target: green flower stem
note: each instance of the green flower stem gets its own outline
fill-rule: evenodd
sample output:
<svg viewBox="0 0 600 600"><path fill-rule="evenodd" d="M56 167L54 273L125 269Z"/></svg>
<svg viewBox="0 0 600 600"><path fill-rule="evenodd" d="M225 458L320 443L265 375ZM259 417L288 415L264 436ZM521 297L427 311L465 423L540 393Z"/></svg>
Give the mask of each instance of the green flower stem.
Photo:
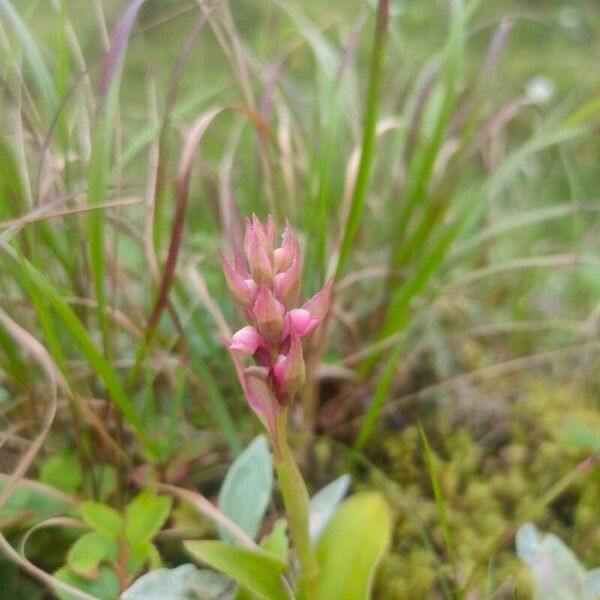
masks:
<svg viewBox="0 0 600 600"><path fill-rule="evenodd" d="M283 497L291 536L297 553L305 585L306 600L314 600L316 596L316 579L318 568L311 543L309 531L309 496L305 483L292 455L287 438L287 409L283 408L277 422L277 436L274 442L274 463Z"/></svg>

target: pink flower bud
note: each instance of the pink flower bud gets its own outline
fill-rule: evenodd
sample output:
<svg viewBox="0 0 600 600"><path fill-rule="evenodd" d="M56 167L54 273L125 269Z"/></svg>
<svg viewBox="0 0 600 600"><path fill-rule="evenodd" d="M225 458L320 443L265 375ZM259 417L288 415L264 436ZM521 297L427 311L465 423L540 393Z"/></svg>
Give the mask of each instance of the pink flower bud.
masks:
<svg viewBox="0 0 600 600"><path fill-rule="evenodd" d="M268 286L264 283L260 285L253 309L257 324L259 330L270 345L278 344L284 325L285 308L282 303L277 300Z"/></svg>
<svg viewBox="0 0 600 600"><path fill-rule="evenodd" d="M233 335L230 345L231 350L243 354L253 355L259 347L265 347L266 345L264 339L254 327L250 326L245 326Z"/></svg>
<svg viewBox="0 0 600 600"><path fill-rule="evenodd" d="M276 231L275 223L271 215L269 214L266 219L264 227L264 230L270 243L271 247L274 247Z"/></svg>
<svg viewBox="0 0 600 600"><path fill-rule="evenodd" d="M294 332L291 334L290 349L286 356L281 355L273 367L273 372L277 393L277 399L284 405L289 403L305 381L305 366L300 338L298 334Z"/></svg>
<svg viewBox="0 0 600 600"><path fill-rule="evenodd" d="M267 237L259 222L259 227L256 227L248 220L246 224L246 228L244 240L244 250L250 269L252 277L257 284L264 282L272 283L273 271L270 257L265 247L268 243Z"/></svg>
<svg viewBox="0 0 600 600"><path fill-rule="evenodd" d="M289 269L294 258L299 256L299 249L293 237L290 225L288 222L282 236L282 243L280 248L275 249L274 254L274 262L275 272L280 272Z"/></svg>
<svg viewBox="0 0 600 600"><path fill-rule="evenodd" d="M293 309L287 312L287 328L290 333L295 331L300 337L304 337L313 331L317 327L321 320L312 316L306 309Z"/></svg>
<svg viewBox="0 0 600 600"><path fill-rule="evenodd" d="M268 430L272 438L276 440L276 422L279 415L280 407L274 395L268 376L269 371L264 367L251 366L245 369L244 374L244 386L247 399L251 408L263 423Z"/></svg>
<svg viewBox="0 0 600 600"><path fill-rule="evenodd" d="M297 301L300 290L300 262L298 257L295 256L290 267L287 271L275 275L274 286L274 290L276 295L279 299L287 307L291 306Z"/></svg>
<svg viewBox="0 0 600 600"><path fill-rule="evenodd" d="M243 257L239 250L235 249L234 252L234 262L235 270L246 279L249 279L250 274Z"/></svg>
<svg viewBox="0 0 600 600"><path fill-rule="evenodd" d="M256 297L256 284L251 280L245 279L231 264L227 259L222 251L221 258L224 273L227 285L235 301L243 306L248 307L252 305Z"/></svg>
<svg viewBox="0 0 600 600"><path fill-rule="evenodd" d="M274 244L275 226L272 217L268 216L265 226L261 223L255 214L252 215L252 226L262 247L271 261L274 249Z"/></svg>
<svg viewBox="0 0 600 600"><path fill-rule="evenodd" d="M320 320L326 315L329 309L331 298L333 282L333 278L330 278L326 283L324 287L305 303L302 308L308 311L311 316Z"/></svg>

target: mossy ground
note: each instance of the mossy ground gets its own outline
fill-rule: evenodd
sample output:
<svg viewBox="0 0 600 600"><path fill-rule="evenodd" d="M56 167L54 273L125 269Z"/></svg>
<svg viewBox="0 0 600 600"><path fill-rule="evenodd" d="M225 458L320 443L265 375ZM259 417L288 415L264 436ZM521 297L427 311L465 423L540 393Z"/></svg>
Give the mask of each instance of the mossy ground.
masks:
<svg viewBox="0 0 600 600"><path fill-rule="evenodd" d="M500 385L488 385L466 392L470 398L429 407L425 416L421 407L408 405L402 409L406 415L421 413L423 427L437 458L437 469L445 504L446 516L454 548L451 558L445 546L416 418L407 417L404 428L382 431L374 458L387 477L395 482L402 497L402 508L398 507L392 551L384 561L378 580L377 598L415 600L444 597L439 578L441 574L452 584L455 577L463 584L478 561L483 560L485 565L479 570L468 598L531 598L530 575L515 554L513 537L508 533L505 543L500 542L504 533L510 532L550 486L575 469L578 464L593 452L600 428L597 387L583 377L558 385L554 377L530 375L514 377ZM600 502L600 470L592 468L581 475L555 500L531 517L544 530L554 532L570 546L588 568L597 566L600 549L600 525L598 517ZM437 563L430 549L424 546L415 523L416 518L429 536L442 564ZM496 541L497 549L487 558ZM484 596L486 589L496 595Z"/></svg>

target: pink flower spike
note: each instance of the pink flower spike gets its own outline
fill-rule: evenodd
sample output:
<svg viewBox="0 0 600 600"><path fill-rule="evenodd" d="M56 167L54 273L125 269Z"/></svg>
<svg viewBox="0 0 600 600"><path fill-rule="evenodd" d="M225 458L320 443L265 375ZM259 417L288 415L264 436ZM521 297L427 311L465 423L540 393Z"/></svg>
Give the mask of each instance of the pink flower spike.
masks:
<svg viewBox="0 0 600 600"><path fill-rule="evenodd" d="M280 301L287 307L291 306L296 303L300 292L300 273L299 258L295 256L290 267L287 271L276 274L274 282L274 291Z"/></svg>
<svg viewBox="0 0 600 600"><path fill-rule="evenodd" d="M259 331L270 344L278 344L284 325L285 306L276 299L271 290L265 283L260 285L253 309Z"/></svg>
<svg viewBox="0 0 600 600"><path fill-rule="evenodd" d="M256 283L266 282L271 283L273 277L271 260L260 238L256 227L248 220L246 224L246 228L244 240L244 249L252 277ZM267 238L259 222L259 229L265 243Z"/></svg>
<svg viewBox="0 0 600 600"><path fill-rule="evenodd" d="M287 312L288 325L290 333L295 332L302 338L312 332L320 322L320 319L314 318L306 309L293 309Z"/></svg>
<svg viewBox="0 0 600 600"><path fill-rule="evenodd" d="M302 308L308 311L311 315L311 316L320 320L327 314L330 305L332 292L333 278L330 278L326 283L324 287L305 303Z"/></svg>
<svg viewBox="0 0 600 600"><path fill-rule="evenodd" d="M265 346L264 340L258 331L253 326L245 326L233 335L230 345L230 349L238 353L252 355L256 352L259 347Z"/></svg>
<svg viewBox="0 0 600 600"><path fill-rule="evenodd" d="M228 287L235 301L243 306L248 307L252 305L256 296L256 287L254 283L244 279L242 275L234 268L225 256L221 251L221 259L225 278Z"/></svg>
<svg viewBox="0 0 600 600"><path fill-rule="evenodd" d="M277 433L276 428L276 424L280 409L279 405L269 384L268 373L268 368L252 366L245 369L244 374L244 386L247 399L251 408L268 430L272 439L276 439Z"/></svg>
<svg viewBox="0 0 600 600"><path fill-rule="evenodd" d="M289 403L305 381L305 365L303 357L302 346L299 335L295 332L291 333L290 349L287 356L280 356L273 368L273 373L275 378L277 394L277 399L284 405Z"/></svg>

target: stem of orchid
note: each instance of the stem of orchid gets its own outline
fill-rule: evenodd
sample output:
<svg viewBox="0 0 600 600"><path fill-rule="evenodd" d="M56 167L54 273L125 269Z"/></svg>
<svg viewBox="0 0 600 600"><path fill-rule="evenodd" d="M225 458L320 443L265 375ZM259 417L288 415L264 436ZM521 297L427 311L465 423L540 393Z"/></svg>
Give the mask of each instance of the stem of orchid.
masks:
<svg viewBox="0 0 600 600"><path fill-rule="evenodd" d="M305 585L305 600L314 600L316 596L316 580L318 569L310 538L309 527L309 495L303 478L294 460L287 438L287 408L283 407L277 422L277 435L274 441L274 463L283 497L287 516L290 533L296 549Z"/></svg>

